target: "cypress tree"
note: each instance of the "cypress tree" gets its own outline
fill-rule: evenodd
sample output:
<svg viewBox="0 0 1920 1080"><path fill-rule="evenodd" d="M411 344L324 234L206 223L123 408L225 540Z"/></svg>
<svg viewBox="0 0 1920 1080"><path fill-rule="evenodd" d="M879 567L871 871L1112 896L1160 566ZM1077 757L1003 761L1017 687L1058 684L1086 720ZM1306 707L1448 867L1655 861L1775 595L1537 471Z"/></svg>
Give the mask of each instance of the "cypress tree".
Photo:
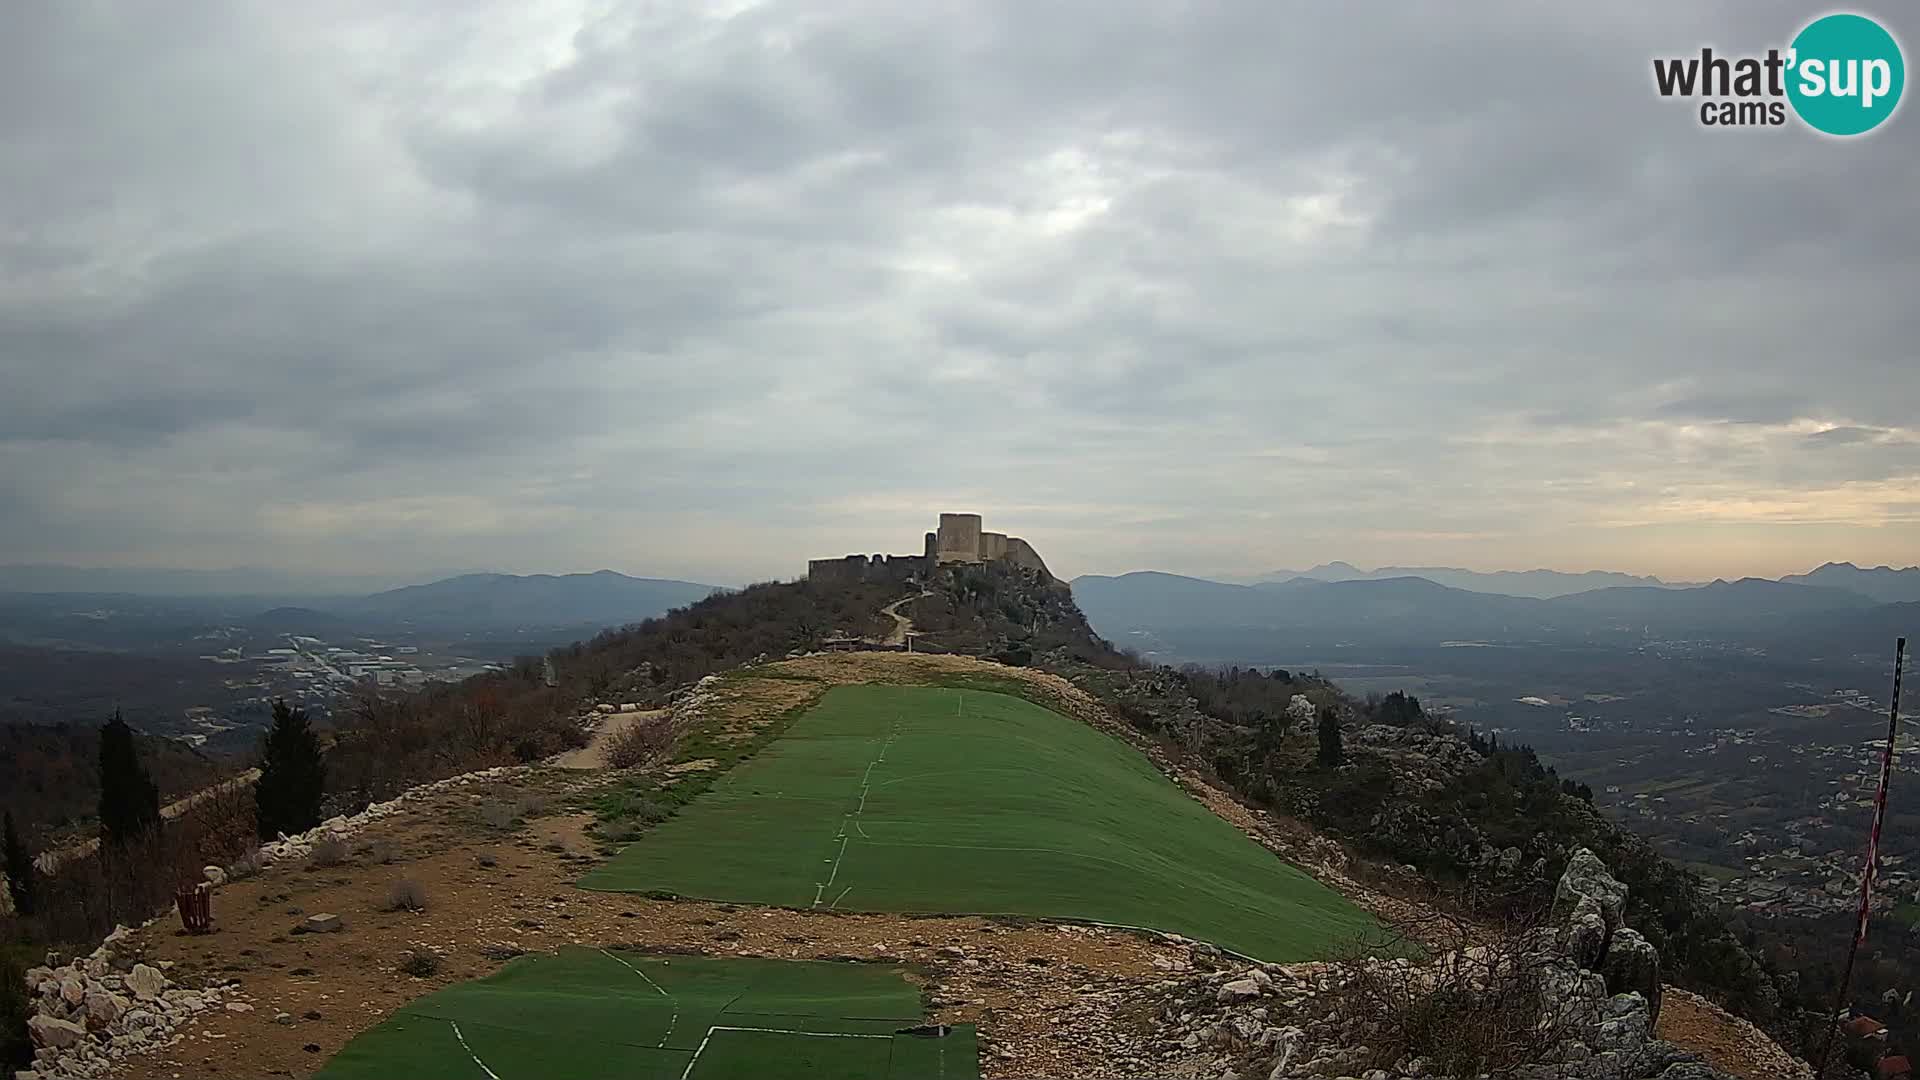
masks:
<svg viewBox="0 0 1920 1080"><path fill-rule="evenodd" d="M1336 767L1344 763L1344 751L1340 726L1336 710L1331 706L1323 706L1320 711L1318 723L1318 735L1319 745L1317 759L1320 765L1326 767Z"/></svg>
<svg viewBox="0 0 1920 1080"><path fill-rule="evenodd" d="M99 815L103 840L111 844L124 844L159 826L160 820L158 789L139 759L133 732L117 709L113 719L101 729L99 763L100 798Z"/></svg>
<svg viewBox="0 0 1920 1080"><path fill-rule="evenodd" d="M293 834L309 830L319 823L325 783L325 765L316 735L303 708L289 708L283 699L273 705L273 723L264 740L261 775L255 786L257 827L260 837L267 840L281 833Z"/></svg>
<svg viewBox="0 0 1920 1080"><path fill-rule="evenodd" d="M23 917L35 914L37 893L36 871L31 854L19 836L12 813L7 811L4 815L4 833L0 842L9 891L15 912Z"/></svg>

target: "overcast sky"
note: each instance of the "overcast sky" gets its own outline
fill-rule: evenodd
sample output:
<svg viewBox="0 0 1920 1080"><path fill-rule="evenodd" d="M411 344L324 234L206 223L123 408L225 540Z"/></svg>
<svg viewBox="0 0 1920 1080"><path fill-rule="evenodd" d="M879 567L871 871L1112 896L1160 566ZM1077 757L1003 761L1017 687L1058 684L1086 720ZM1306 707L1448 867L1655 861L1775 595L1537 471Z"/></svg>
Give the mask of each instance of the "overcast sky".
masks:
<svg viewBox="0 0 1920 1080"><path fill-rule="evenodd" d="M11 7L0 52L0 562L401 572L430 567L620 571L727 583L800 574L807 556L914 550L939 509L972 510L1033 543L1061 574L1156 569L1244 575L1323 561L1618 570L1691 578L1796 572L1826 560L1920 562L1920 116L1911 102L1872 136L1829 141L1801 127L1715 130L1652 90L1651 57L1782 45L1821 6L1669 5L910 2L720 4L535 2L69 3ZM1920 21L1892 4L1873 12L1915 51Z"/></svg>

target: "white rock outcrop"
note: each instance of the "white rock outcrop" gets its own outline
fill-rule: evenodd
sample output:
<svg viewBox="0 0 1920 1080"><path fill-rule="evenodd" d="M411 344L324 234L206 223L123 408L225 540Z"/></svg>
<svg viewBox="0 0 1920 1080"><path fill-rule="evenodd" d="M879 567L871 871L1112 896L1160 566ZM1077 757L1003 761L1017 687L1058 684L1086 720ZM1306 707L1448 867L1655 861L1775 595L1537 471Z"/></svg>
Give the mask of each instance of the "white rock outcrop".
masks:
<svg viewBox="0 0 1920 1080"><path fill-rule="evenodd" d="M120 926L90 956L67 963L30 968L24 978L33 1011L26 1024L36 1048L28 1076L48 1078L99 1078L114 1075L118 1062L133 1054L171 1045L179 1038L178 1029L197 1013L238 1004L250 1008L232 983L197 989L177 987L158 966L130 962L118 952L126 947L130 931Z"/></svg>

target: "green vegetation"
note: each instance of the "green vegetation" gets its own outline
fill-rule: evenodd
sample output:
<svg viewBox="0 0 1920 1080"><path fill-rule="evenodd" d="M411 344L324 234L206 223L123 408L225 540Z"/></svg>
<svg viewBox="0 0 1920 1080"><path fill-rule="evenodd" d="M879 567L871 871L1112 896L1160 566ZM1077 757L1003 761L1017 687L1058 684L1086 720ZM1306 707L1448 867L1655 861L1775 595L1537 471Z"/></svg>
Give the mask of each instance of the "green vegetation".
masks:
<svg viewBox="0 0 1920 1080"><path fill-rule="evenodd" d="M937 1076L966 1080L977 1077L977 1047L971 1027L957 1027L941 1038L905 1033L925 1022L918 992L894 966L646 954L569 948L556 956L518 958L489 978L453 986L413 1002L348 1044L319 1074L319 1080L371 1080L399 1076L480 1076L482 1067L501 1077L539 1076L556 1080L794 1080L906 1080Z"/></svg>
<svg viewBox="0 0 1920 1080"><path fill-rule="evenodd" d="M23 916L35 914L37 895L37 872L32 855L18 833L12 813L8 811L4 815L3 839L0 839L0 856L3 860L8 890L14 911Z"/></svg>
<svg viewBox="0 0 1920 1080"><path fill-rule="evenodd" d="M1337 712L1331 706L1321 706L1317 728L1317 763L1323 768L1336 768L1346 762L1341 731Z"/></svg>
<svg viewBox="0 0 1920 1080"><path fill-rule="evenodd" d="M132 731L117 709L112 720L101 729L99 744L100 788L99 818L104 842L123 846L160 826L159 790L140 761Z"/></svg>
<svg viewBox="0 0 1920 1080"><path fill-rule="evenodd" d="M33 1045L26 1023L34 1010L25 985L26 961L15 953L25 953L25 948L0 946L0 1070L26 1067L32 1059Z"/></svg>
<svg viewBox="0 0 1920 1080"><path fill-rule="evenodd" d="M685 773L667 785L649 776L629 776L598 790L583 803L575 799L570 805L577 809L590 809L596 817L595 831L601 838L621 843L637 840L646 830L668 819L709 789L731 769L762 751L813 706L811 702L790 709L755 730L749 739L721 731L722 724L713 723L682 732L676 738L673 755L674 762L711 761L711 767ZM776 678L785 677L768 671L755 671L754 678ZM723 691L736 675L728 675L720 680Z"/></svg>
<svg viewBox="0 0 1920 1080"><path fill-rule="evenodd" d="M266 840L282 833L290 835L307 831L320 823L326 772L318 740L303 708L290 708L284 700L276 700L272 706L273 723L265 738L261 774L255 786L257 832Z"/></svg>
<svg viewBox="0 0 1920 1080"><path fill-rule="evenodd" d="M583 880L584 887L835 910L1011 914L1080 919L1177 931L1273 961L1305 958L1370 930L1371 921L1339 896L1264 850L1167 781L1139 753L1110 737L1017 697L962 689L865 685L835 688L764 751L726 774L706 794Z"/></svg>

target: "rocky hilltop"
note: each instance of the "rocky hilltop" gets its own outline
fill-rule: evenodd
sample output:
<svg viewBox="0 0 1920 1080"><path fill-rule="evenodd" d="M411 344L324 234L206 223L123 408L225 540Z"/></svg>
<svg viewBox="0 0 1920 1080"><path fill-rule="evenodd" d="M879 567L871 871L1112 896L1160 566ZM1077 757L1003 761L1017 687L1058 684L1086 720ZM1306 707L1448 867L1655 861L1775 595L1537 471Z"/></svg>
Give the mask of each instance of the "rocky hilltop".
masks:
<svg viewBox="0 0 1920 1080"><path fill-rule="evenodd" d="M1623 920L1627 890L1591 851L1579 850L1558 882L1553 918L1549 924L1419 961L1400 958L1363 958L1285 966L1234 966L1206 948L1196 949L1195 971L1162 984L1156 1016L1164 1040L1158 1057L1184 1075L1275 1080L1437 1080L1444 1077L1492 1075L1520 1080L1735 1080L1694 1053L1655 1035L1664 996L1657 950ZM1793 1080L1812 1073L1751 1028L1736 1026L1751 1074Z"/></svg>

